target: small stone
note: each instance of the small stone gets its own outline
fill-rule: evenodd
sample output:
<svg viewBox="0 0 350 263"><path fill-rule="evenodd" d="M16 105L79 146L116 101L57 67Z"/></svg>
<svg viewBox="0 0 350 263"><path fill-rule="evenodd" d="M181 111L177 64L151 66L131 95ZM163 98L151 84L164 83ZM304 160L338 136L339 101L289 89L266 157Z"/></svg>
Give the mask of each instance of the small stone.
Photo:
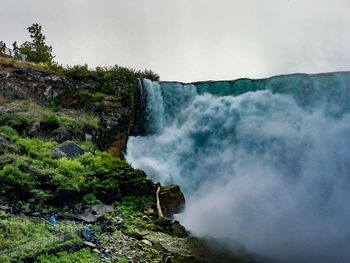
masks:
<svg viewBox="0 0 350 263"><path fill-rule="evenodd" d="M84 240L83 244L91 248L96 248L96 245L91 242L85 241Z"/></svg>
<svg viewBox="0 0 350 263"><path fill-rule="evenodd" d="M147 245L149 246L153 246L153 245L149 240L143 239L142 242Z"/></svg>
<svg viewBox="0 0 350 263"><path fill-rule="evenodd" d="M93 252L97 253L101 253L100 252L96 247L95 249L94 247Z"/></svg>

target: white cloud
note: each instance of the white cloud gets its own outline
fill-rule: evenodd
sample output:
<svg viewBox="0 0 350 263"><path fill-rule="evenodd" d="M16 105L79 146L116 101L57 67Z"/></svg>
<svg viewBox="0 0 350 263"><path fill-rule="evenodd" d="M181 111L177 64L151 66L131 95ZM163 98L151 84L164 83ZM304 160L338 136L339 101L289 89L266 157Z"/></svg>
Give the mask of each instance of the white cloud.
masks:
<svg viewBox="0 0 350 263"><path fill-rule="evenodd" d="M2 14L0 18L1 36L8 44L15 40L24 41L27 36L26 27L35 22L42 24L49 43L53 45L57 60L64 64L82 64L86 62L91 66L120 64L141 69L150 68L159 73L164 80L176 80L189 81L211 79L228 79L240 77L259 77L292 72L312 72L346 70L350 68L350 18L347 13L350 6L350 2L343 0L326 1L312 0L253 0L243 1L221 0L217 1L201 0L186 1L182 0L132 0L76 1L64 0L60 1L30 0L19 3L11 0L2 0Z"/></svg>

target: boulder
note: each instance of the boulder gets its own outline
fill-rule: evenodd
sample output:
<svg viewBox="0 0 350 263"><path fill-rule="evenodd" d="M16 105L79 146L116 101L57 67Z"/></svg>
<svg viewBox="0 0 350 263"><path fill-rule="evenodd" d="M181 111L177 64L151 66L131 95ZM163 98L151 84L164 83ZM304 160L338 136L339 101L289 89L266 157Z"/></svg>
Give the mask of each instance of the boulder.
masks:
<svg viewBox="0 0 350 263"><path fill-rule="evenodd" d="M55 158L59 158L66 157L72 159L73 159L85 153L84 152L76 143L75 143L71 141L66 141L63 143L57 148L55 150L52 157Z"/></svg>
<svg viewBox="0 0 350 263"><path fill-rule="evenodd" d="M86 213L84 214L80 214L72 216L76 219L83 221L87 223L93 223L97 221L98 219L98 217L90 213Z"/></svg>
<svg viewBox="0 0 350 263"><path fill-rule="evenodd" d="M164 216L170 218L175 214L180 213L184 210L185 204L185 198L183 193L178 185L169 185L165 186L161 186L159 194L159 198L162 210Z"/></svg>
<svg viewBox="0 0 350 263"><path fill-rule="evenodd" d="M110 213L114 211L114 207L110 205L100 204L96 204L91 207L92 212L99 215L103 215L107 213Z"/></svg>

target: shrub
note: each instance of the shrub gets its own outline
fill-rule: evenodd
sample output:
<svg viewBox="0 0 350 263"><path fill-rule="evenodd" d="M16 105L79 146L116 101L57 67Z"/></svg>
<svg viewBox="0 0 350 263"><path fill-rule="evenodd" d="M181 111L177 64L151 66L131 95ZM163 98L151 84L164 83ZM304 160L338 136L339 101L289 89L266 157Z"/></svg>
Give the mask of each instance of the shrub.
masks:
<svg viewBox="0 0 350 263"><path fill-rule="evenodd" d="M29 139L18 138L20 139L16 140L16 145L17 145L23 148L27 154L31 157L39 160L44 161L50 162L53 148L58 145L57 144L56 142L45 142L35 138Z"/></svg>
<svg viewBox="0 0 350 263"><path fill-rule="evenodd" d="M97 197L93 194L87 194L83 196L82 203L86 205L91 205L96 204L101 202L96 198Z"/></svg>
<svg viewBox="0 0 350 263"><path fill-rule="evenodd" d="M71 160L66 158L62 158L58 160L58 165L56 169L57 174L53 177L53 183L60 189L62 189L80 191L81 187L84 185L85 181L86 172L87 172L83 165L77 160Z"/></svg>
<svg viewBox="0 0 350 263"><path fill-rule="evenodd" d="M70 67L68 66L66 69L66 73L71 76L78 79L84 79L90 75L90 70L89 72L88 65L86 64L82 65L77 65Z"/></svg>
<svg viewBox="0 0 350 263"><path fill-rule="evenodd" d="M41 121L41 124L43 124L49 127L49 128L56 129L60 126L60 121L57 115L52 113L50 114L44 114Z"/></svg>
<svg viewBox="0 0 350 263"><path fill-rule="evenodd" d="M0 171L0 175L1 181L2 181L7 185L17 190L27 190L31 189L34 185L34 182L32 177L30 174L22 172L17 166L11 165L7 165Z"/></svg>
<svg viewBox="0 0 350 263"><path fill-rule="evenodd" d="M0 134L10 137L12 139L18 137L18 135L17 131L12 128L13 127L5 126L1 126L0 129Z"/></svg>
<svg viewBox="0 0 350 263"><path fill-rule="evenodd" d="M94 155L90 153L86 153L78 159L88 170L93 171L100 173L107 173L113 171L117 171L123 168L128 167L128 164L124 161L119 158L113 157L109 154L105 152L102 152L96 151Z"/></svg>

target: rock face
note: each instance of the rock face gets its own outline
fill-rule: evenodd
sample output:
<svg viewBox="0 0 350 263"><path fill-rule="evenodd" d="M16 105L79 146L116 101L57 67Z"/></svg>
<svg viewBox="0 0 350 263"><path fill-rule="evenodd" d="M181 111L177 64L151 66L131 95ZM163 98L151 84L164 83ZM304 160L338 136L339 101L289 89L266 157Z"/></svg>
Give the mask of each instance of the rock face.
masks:
<svg viewBox="0 0 350 263"><path fill-rule="evenodd" d="M162 210L164 216L170 218L175 214L180 213L184 210L185 206L185 198L183 193L178 185L170 185L166 186L163 186L160 188L159 197Z"/></svg>
<svg viewBox="0 0 350 263"><path fill-rule="evenodd" d="M43 134L56 134L55 140L61 142L68 140L77 141L89 140L95 143L102 150L108 150L113 156L121 156L122 151L125 149L128 137L134 125L134 108L132 96L136 96L137 91L137 79L127 79L120 77L108 82L107 85L114 85L114 92L110 94L102 94L99 90L107 83L97 77L97 73L91 72L90 75L82 77L68 74L69 73L57 73L46 70L26 67L0 61L0 101L31 101L43 107L54 106L62 109L88 112L99 120L98 127L92 128L84 128L78 131L72 130L68 127L57 129L55 125L43 123L27 124L18 127L18 131L29 137L39 137ZM6 109L2 108L0 112L6 112ZM4 116L11 119L13 116Z"/></svg>
<svg viewBox="0 0 350 263"><path fill-rule="evenodd" d="M18 154L20 153L20 149L19 148L12 145L8 138L4 137L5 136L0 136L0 154L9 153L13 153Z"/></svg>

